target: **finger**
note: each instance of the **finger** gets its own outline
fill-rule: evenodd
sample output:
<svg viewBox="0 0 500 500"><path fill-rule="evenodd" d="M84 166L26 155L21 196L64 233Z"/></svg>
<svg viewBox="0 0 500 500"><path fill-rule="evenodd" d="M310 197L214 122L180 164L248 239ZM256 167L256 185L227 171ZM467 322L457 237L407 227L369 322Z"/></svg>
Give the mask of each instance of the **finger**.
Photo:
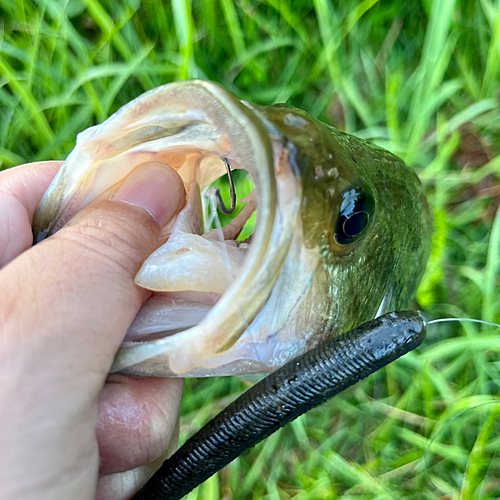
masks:
<svg viewBox="0 0 500 500"><path fill-rule="evenodd" d="M183 384L182 379L161 379L155 378L139 379L118 375L111 375L99 397L98 412L97 437L99 445L100 459L100 474L108 474L130 470L146 464L160 457L169 446L175 431Z"/></svg>
<svg viewBox="0 0 500 500"><path fill-rule="evenodd" d="M145 465L123 472L109 474L100 476L98 480L95 500L129 500L153 475L161 466L165 460L171 456L175 451L177 447L179 432L179 424L177 419L177 424L174 433L174 435L168 448L164 451L162 455L155 460Z"/></svg>
<svg viewBox="0 0 500 500"><path fill-rule="evenodd" d="M87 473L95 465L97 449L95 435L96 401L117 350L126 332L147 294L134 285L134 276L143 261L159 245L160 229L184 204L184 190L182 181L176 172L165 165L147 164L136 168L125 180L115 194L113 200L91 205L79 214L62 230L18 257L0 271L0 386L2 409L9 409L2 423L2 457L9 457L9 474L5 477L0 473L0 484L15 484L15 480L45 477L49 474L56 485L74 471L83 471L75 476L61 498L70 498L73 492L84 491L93 486Z"/></svg>
<svg viewBox="0 0 500 500"><path fill-rule="evenodd" d="M0 172L0 268L32 246L33 238L31 227L33 216L40 201L63 162L57 161L50 162L40 162L22 165Z"/></svg>
<svg viewBox="0 0 500 500"><path fill-rule="evenodd" d="M9 285L1 288L3 309L12 311L3 321L6 332L16 331L20 324L30 328L26 337L16 337L17 342L30 342L36 339L45 341L46 349L54 356L52 370L57 366L66 369L69 360L75 361L72 370L100 373L102 386L113 356L130 324L146 296L145 292L134 285L134 276L144 260L159 245L160 229L180 208L184 201L184 187L177 173L165 165L155 163L140 166L128 176L115 194L113 200L91 204L78 214L61 230L12 262L0 272L0 282ZM57 315L56 328L48 319L47 312Z"/></svg>

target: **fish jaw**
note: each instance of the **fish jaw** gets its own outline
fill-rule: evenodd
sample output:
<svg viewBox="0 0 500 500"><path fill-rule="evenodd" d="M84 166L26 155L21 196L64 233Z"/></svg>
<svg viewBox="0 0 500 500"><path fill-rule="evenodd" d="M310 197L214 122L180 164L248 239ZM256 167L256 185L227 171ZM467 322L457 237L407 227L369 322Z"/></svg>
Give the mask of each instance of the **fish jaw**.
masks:
<svg viewBox="0 0 500 500"><path fill-rule="evenodd" d="M200 287L192 292L223 293L219 300L197 325L165 339L161 347L159 341L126 341L122 349L131 355L126 357L119 353L115 367L139 374L157 375L156 369L151 369L150 356L161 359L158 349L169 348L172 339L185 348L174 350L180 354L169 356L171 371L182 376L198 368L215 367L213 359L236 343L263 307L272 290L289 247L300 206L301 190L299 181L284 163L280 135L270 123L261 120L251 109L218 86L208 82L195 81L175 83L150 91L131 102L102 124L85 131L78 136L77 143L41 202L33 223L35 241L40 241L61 228L80 210L95 200L111 198L125 177L138 165L147 161L161 161L177 170L187 188L191 185L193 167L198 185L202 189L220 175L221 158L227 159L233 168L246 169L256 186L257 227L243 264L235 262L242 269L218 290ZM220 242L196 239L199 224L189 224L192 218L183 210L163 233L172 247L177 240L179 251L196 241L214 249ZM153 290L152 276L161 272L162 264L151 274L154 264L148 258L135 281ZM183 241L181 231L183 222L189 226ZM237 359L230 364L245 365L245 361ZM166 248L162 257L172 255ZM165 284L157 286L163 292ZM172 285L170 291L179 289Z"/></svg>
<svg viewBox="0 0 500 500"><path fill-rule="evenodd" d="M290 151L284 150L281 141L273 140L273 146L277 188L277 213L272 230L270 243L258 273L250 284L254 292L259 292L255 303L259 307L242 332L234 330L232 335L221 336L218 324L221 314L229 312L236 321L242 321L242 306L237 302L241 292L241 275L221 296L219 300L196 326L171 335L142 342L124 342L115 359L112 371L139 376L197 377L270 372L306 349L310 337L316 330L299 328L293 318L302 318L302 314L297 313L305 299L318 262L317 251L305 252L300 224L301 188L299 180L294 174L289 160ZM164 250L160 248L145 263L138 275L147 267L159 263ZM175 226L171 235L174 245L177 234ZM210 291L220 291L212 287ZM216 239L212 244L220 243ZM212 239L208 232L207 239Z"/></svg>
<svg viewBox="0 0 500 500"><path fill-rule="evenodd" d="M290 229L291 239L287 246L281 246L281 251L286 254L270 293L260 310L242 334L229 346L214 351L209 329L203 330L206 322L202 321L192 328L174 335L145 342L124 342L116 358L112 371L139 376L198 377L271 372L291 359L328 338L321 333L328 320L324 306L324 297L317 293L323 291L315 282L323 283L325 278L319 265L320 257L317 249L306 249L303 243L303 233L298 216L295 220L296 226ZM209 314L217 315L217 307L228 307L219 301ZM267 256L272 263L273 255Z"/></svg>

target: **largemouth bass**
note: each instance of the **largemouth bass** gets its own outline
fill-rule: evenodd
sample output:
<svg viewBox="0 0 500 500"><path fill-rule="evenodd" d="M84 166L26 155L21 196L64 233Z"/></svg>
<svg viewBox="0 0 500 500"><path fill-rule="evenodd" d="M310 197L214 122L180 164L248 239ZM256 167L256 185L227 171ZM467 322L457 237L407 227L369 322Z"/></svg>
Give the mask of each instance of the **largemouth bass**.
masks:
<svg viewBox="0 0 500 500"><path fill-rule="evenodd" d="M272 371L303 352L378 315L405 307L415 292L426 263L430 246L430 218L422 187L415 173L391 153L319 122L300 110L284 105L263 107L239 100L213 82L189 81L169 84L149 91L132 101L100 125L87 129L78 136L76 145L39 205L33 224L35 242L51 235L86 205L103 196L111 197L122 181L137 165L150 161L161 161L177 171L186 188L186 204L177 217L162 229L166 241L144 262L135 279L137 285L155 292L137 315L116 357L113 371L146 376L217 376ZM255 186L240 214L223 228L204 231L201 191L214 201L211 184L227 172L227 167L246 170ZM256 228L249 241L237 242L237 237L255 210Z"/></svg>

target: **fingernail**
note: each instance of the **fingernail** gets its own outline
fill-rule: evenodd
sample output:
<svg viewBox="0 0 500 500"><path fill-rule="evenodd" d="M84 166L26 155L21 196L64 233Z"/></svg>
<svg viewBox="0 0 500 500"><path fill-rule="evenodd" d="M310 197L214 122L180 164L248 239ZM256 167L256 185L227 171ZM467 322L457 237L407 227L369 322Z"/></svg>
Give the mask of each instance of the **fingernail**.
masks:
<svg viewBox="0 0 500 500"><path fill-rule="evenodd" d="M164 226L180 209L184 203L185 193L182 180L175 170L165 164L158 162L149 162L137 166L125 179L114 195L112 199L142 208L149 212L160 226Z"/></svg>

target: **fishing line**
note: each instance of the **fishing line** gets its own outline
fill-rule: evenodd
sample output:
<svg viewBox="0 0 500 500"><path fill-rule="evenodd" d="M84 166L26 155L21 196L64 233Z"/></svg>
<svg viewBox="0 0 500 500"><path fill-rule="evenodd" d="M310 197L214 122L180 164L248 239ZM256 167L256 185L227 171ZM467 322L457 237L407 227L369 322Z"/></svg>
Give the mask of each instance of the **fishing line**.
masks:
<svg viewBox="0 0 500 500"><path fill-rule="evenodd" d="M209 218L205 227L205 232L209 232L213 223L217 231L218 240L222 245L222 252L224 256L225 265L228 276L230 282L234 282L233 271L225 241L222 224L218 213L218 209L224 214L229 215L234 212L236 205L236 195L234 186L234 182L228 160L221 158L221 159L225 164L230 186L231 202L231 206L228 211L225 206L218 188L212 187L206 190L203 197L208 200L210 211ZM246 329L249 325L245 320Z"/></svg>
<svg viewBox="0 0 500 500"><path fill-rule="evenodd" d="M431 449L435 441L439 443L438 438L443 435L443 433L449 429L453 421L457 420L467 414L472 412L478 408L490 405L500 405L500 400L493 400L491 401L483 402L470 407L462 411L443 422L436 422L440 425L437 429L433 430L433 435L430 440L424 451L424 455L421 459L424 464L423 474L428 477L429 471L428 463L437 452ZM468 318L440 318L426 321L426 325L448 322L467 322L485 325L500 328L500 324L483 320Z"/></svg>
<svg viewBox="0 0 500 500"><path fill-rule="evenodd" d="M204 231L210 230L211 224L215 224L217 230L218 240L221 244L225 265L229 280L230 283L234 282L231 263L225 242L223 230L220 218L218 215L217 206L218 206L220 210L221 204L225 206L220 198L220 192L217 188L212 188L207 190L204 196L208 199L210 210L210 214L208 222ZM238 312L242 321L245 325L245 329L248 329L249 324L241 314L241 311L238 307ZM263 366L261 359L256 360ZM259 358L258 351L255 353L257 358ZM234 189L233 187L232 193L234 193Z"/></svg>
<svg viewBox="0 0 500 500"><path fill-rule="evenodd" d="M211 224L214 223L217 230L218 241L222 244L222 250L224 257L227 274L230 282L234 282L233 271L227 248L225 244L225 240L221 221L218 215L217 208L226 215L229 215L233 213L235 209L236 200L236 196L234 188L234 183L231 174L229 163L226 159L221 159L225 164L228 175L231 193L231 205L230 209L226 209L220 193L219 189L214 187L205 194L209 199L211 215Z"/></svg>
<svg viewBox="0 0 500 500"><path fill-rule="evenodd" d="M431 320L427 322L427 325L438 323L449 322L462 322L462 321L466 322L477 323L486 325L498 328L500 328L500 324L495 323L482 320L467 318L439 318L437 319Z"/></svg>
<svg viewBox="0 0 500 500"><path fill-rule="evenodd" d="M213 223L215 225L216 233L218 237L218 240L221 244L227 274L230 282L234 281L231 264L225 241L221 220L218 214L217 207L221 208L224 204L221 198L220 192L217 188L213 187L206 190L203 197L208 200L209 211L209 215L208 219L204 225L205 227L205 232L209 232ZM235 194L234 185L230 195ZM234 211L233 202L232 200L231 205L232 211ZM229 169L228 164L226 164L226 169Z"/></svg>

